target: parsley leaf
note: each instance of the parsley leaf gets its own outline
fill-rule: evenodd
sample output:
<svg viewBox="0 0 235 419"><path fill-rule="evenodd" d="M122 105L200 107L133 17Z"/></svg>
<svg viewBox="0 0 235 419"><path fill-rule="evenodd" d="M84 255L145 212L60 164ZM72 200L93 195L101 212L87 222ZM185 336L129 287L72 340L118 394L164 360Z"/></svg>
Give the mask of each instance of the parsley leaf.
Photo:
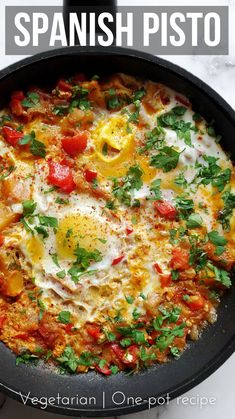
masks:
<svg viewBox="0 0 235 419"><path fill-rule="evenodd" d="M186 223L187 228L192 229L197 228L202 226L203 222L203 221L200 215L198 214L190 214L188 219Z"/></svg>
<svg viewBox="0 0 235 419"><path fill-rule="evenodd" d="M156 345L158 349L162 352L168 348L171 344L174 341L175 337L183 337L184 335L184 329L186 325L186 323L180 323L182 324L178 325L171 329L172 328L166 328L162 329L162 331L161 335L157 337L156 341Z"/></svg>
<svg viewBox="0 0 235 419"><path fill-rule="evenodd" d="M27 353L23 353L25 354L22 354L16 357L16 365L17 367L20 363L27 364L31 362L34 362L39 360L38 356L37 356L33 354Z"/></svg>
<svg viewBox="0 0 235 419"><path fill-rule="evenodd" d="M161 147L159 154L155 155L150 158L150 165L163 170L163 172L168 172L176 168L179 160L179 157L181 153L176 151L173 147L166 146L162 148Z"/></svg>
<svg viewBox="0 0 235 419"><path fill-rule="evenodd" d="M226 184L230 182L231 176L231 170L228 168L224 170L222 170L220 166L217 164L218 158L211 156L203 156L204 160L207 162L207 166L199 166L200 168L197 177L201 178L200 183L204 185L207 185L211 183L212 186L217 188L219 192L222 192Z"/></svg>
<svg viewBox="0 0 235 419"><path fill-rule="evenodd" d="M29 134L24 135L24 137L23 138L19 140L19 144L22 145L30 144L30 150L33 155L43 157L43 159L46 155L45 144L37 140L36 139L35 131L31 131L31 133Z"/></svg>
<svg viewBox="0 0 235 419"><path fill-rule="evenodd" d="M22 100L21 104L25 107L28 108L32 108L36 107L40 104L40 100L39 95L35 92L28 92L26 98Z"/></svg>
<svg viewBox="0 0 235 419"><path fill-rule="evenodd" d="M214 271L215 276L215 280L219 282L227 288L229 288L232 284L229 273L226 271L222 269L220 269L210 263L208 263L207 266L213 273Z"/></svg>
<svg viewBox="0 0 235 419"><path fill-rule="evenodd" d="M59 358L55 359L67 369L71 372L74 373L76 370L79 364L79 359L75 353L72 347L68 345L65 349L62 355Z"/></svg>
<svg viewBox="0 0 235 419"><path fill-rule="evenodd" d="M227 241L223 236L219 235L218 231L214 230L212 230L212 231L208 233L208 237L210 242L216 246L215 253L215 254L219 256L220 255L225 251L225 247L224 247L227 243Z"/></svg>
<svg viewBox="0 0 235 419"><path fill-rule="evenodd" d="M229 231L230 229L230 218L231 218L233 214L233 210L235 209L235 194L232 193L228 191L227 191L223 194L222 198L224 202L224 208L219 212L218 216L218 220L222 225L222 226L225 231Z"/></svg>
<svg viewBox="0 0 235 419"><path fill-rule="evenodd" d="M33 214L36 208L37 204L32 200L27 200L22 202L23 210L23 216L28 216Z"/></svg>
<svg viewBox="0 0 235 419"><path fill-rule="evenodd" d="M61 311L58 316L58 321L64 324L69 324L71 321L71 313L68 311Z"/></svg>
<svg viewBox="0 0 235 419"><path fill-rule="evenodd" d="M114 183L113 188L113 193L116 198L122 203L125 205L130 206L131 204L131 196L130 191L134 189L138 190L142 187L143 183L141 178L144 172L143 171L140 166L136 164L137 165L131 166L128 170L127 175L123 178L122 178L120 183L116 178L112 179Z"/></svg>
<svg viewBox="0 0 235 419"><path fill-rule="evenodd" d="M177 196L175 199L176 207L182 219L188 219L188 218L193 211L194 207L194 203L192 199L185 198L181 196Z"/></svg>
<svg viewBox="0 0 235 419"><path fill-rule="evenodd" d="M161 179L156 179L151 183L150 188L151 195L148 197L146 198L149 200L161 200L162 198L162 196L160 188L161 183Z"/></svg>

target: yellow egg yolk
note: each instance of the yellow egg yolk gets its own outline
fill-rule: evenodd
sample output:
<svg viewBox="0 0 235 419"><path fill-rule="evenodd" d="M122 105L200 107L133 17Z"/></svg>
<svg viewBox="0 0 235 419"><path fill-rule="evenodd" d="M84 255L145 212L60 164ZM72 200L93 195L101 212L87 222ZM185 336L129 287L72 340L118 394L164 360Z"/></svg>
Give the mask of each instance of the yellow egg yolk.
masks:
<svg viewBox="0 0 235 419"><path fill-rule="evenodd" d="M74 260L75 258L74 252L78 246L84 248L88 251L93 251L96 249L100 251L103 255L105 253L107 246L107 238L110 234L110 228L108 224L102 223L98 220L88 216L79 214L71 214L66 216L60 221L56 237L57 255L58 253L59 258L64 259Z"/></svg>

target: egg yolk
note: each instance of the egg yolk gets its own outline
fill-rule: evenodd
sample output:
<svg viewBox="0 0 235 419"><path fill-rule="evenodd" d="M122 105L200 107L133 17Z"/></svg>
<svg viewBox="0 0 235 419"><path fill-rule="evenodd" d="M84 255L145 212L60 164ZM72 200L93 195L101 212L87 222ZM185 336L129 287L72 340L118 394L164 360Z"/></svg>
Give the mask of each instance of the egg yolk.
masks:
<svg viewBox="0 0 235 419"><path fill-rule="evenodd" d="M149 159L144 156L140 156L136 151L136 144L135 140L136 128L133 124L128 125L127 117L124 115L117 115L119 116L114 116L108 120L101 120L98 124L96 128L92 133L92 137L95 148L95 152L91 159L98 173L106 177L113 176L121 177L125 175L129 167L133 164L133 160L143 168L143 181L150 182L156 175L156 169L149 166Z"/></svg>
<svg viewBox="0 0 235 419"><path fill-rule="evenodd" d="M28 239L26 244L27 248L27 251L32 262L32 264L36 264L40 262L43 258L44 252L43 244L39 238L34 236L29 239Z"/></svg>
<svg viewBox="0 0 235 419"><path fill-rule="evenodd" d="M103 255L107 248L107 237L110 235L111 231L108 224L102 223L100 221L89 216L78 214L69 214L62 219L59 224L56 239L57 253L60 259L66 259L73 260L76 258L74 254L77 246L84 248L88 251L94 251L95 249L99 250Z"/></svg>

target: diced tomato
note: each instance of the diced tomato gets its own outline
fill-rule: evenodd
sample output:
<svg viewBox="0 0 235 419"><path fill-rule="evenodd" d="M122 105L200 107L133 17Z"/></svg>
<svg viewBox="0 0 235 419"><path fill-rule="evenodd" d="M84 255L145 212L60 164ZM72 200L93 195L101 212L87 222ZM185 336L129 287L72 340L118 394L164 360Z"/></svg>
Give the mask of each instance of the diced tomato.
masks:
<svg viewBox="0 0 235 419"><path fill-rule="evenodd" d="M168 202L166 201L159 200L154 202L154 206L155 208L162 217L168 220L173 220L176 218L177 212L174 206Z"/></svg>
<svg viewBox="0 0 235 419"><path fill-rule="evenodd" d="M97 172L95 171L91 171L93 170L86 169L84 173L84 174L86 181L90 183L97 178Z"/></svg>
<svg viewBox="0 0 235 419"><path fill-rule="evenodd" d="M27 333L20 333L14 336L14 338L16 338L24 340L28 340L29 338L29 334Z"/></svg>
<svg viewBox="0 0 235 419"><path fill-rule="evenodd" d="M200 295L197 295L193 296L189 296L189 300L188 301L186 300L185 302L188 307L193 311L196 311L202 309L204 306L205 302L204 298Z"/></svg>
<svg viewBox="0 0 235 419"><path fill-rule="evenodd" d="M62 146L65 152L72 157L75 157L80 154L86 149L87 145L87 133L83 132L72 137L70 136L64 137L62 140Z"/></svg>
<svg viewBox="0 0 235 419"><path fill-rule="evenodd" d="M84 73L77 73L74 78L74 81L77 82L82 82L87 81L87 78Z"/></svg>
<svg viewBox="0 0 235 419"><path fill-rule="evenodd" d="M154 269L159 273L162 274L162 269L158 263L157 262L153 264Z"/></svg>
<svg viewBox="0 0 235 419"><path fill-rule="evenodd" d="M127 349L124 356L122 360L123 362L124 363L128 365L136 364L138 357L139 353L139 349L137 345L133 344Z"/></svg>
<svg viewBox="0 0 235 419"><path fill-rule="evenodd" d="M109 364L104 364L101 368L99 365L95 365L96 370L101 373L107 376L111 375L112 373L108 365Z"/></svg>
<svg viewBox="0 0 235 419"><path fill-rule="evenodd" d="M178 95L176 95L175 98L176 101L187 107L190 107L191 106L190 102L186 99Z"/></svg>
<svg viewBox="0 0 235 419"><path fill-rule="evenodd" d="M67 83L66 81L61 79L58 83L58 86L59 90L66 91L64 92L69 92L73 89L72 88L71 84Z"/></svg>
<svg viewBox="0 0 235 419"><path fill-rule="evenodd" d="M99 339L102 333L100 327L96 325L88 325L87 327L87 331L89 335L93 337L93 338L97 340L98 339Z"/></svg>
<svg viewBox="0 0 235 419"><path fill-rule="evenodd" d="M3 326L6 319L6 316L5 315L1 315L0 318L0 331Z"/></svg>
<svg viewBox="0 0 235 419"><path fill-rule="evenodd" d="M126 230L126 234L129 235L133 233L133 229L129 227L127 227Z"/></svg>
<svg viewBox="0 0 235 419"><path fill-rule="evenodd" d="M60 161L61 166L62 165L67 166L71 168L75 167L74 166L74 160L73 160L68 157L66 157L64 158Z"/></svg>
<svg viewBox="0 0 235 419"><path fill-rule="evenodd" d="M110 346L112 350L119 360L122 360L125 354L125 350L120 347L118 343L112 343Z"/></svg>
<svg viewBox="0 0 235 419"><path fill-rule="evenodd" d="M49 161L49 170L48 181L51 185L59 187L63 192L67 193L71 193L76 187L76 185L73 179L73 177L71 169L67 166L63 165L59 163Z"/></svg>
<svg viewBox="0 0 235 419"><path fill-rule="evenodd" d="M111 265L114 266L121 262L123 260L124 256L125 255L122 255L114 259L113 260Z"/></svg>
<svg viewBox="0 0 235 419"><path fill-rule="evenodd" d="M72 330L74 327L73 323L68 323L65 327L65 332L69 334L70 333L74 330Z"/></svg>
<svg viewBox="0 0 235 419"><path fill-rule="evenodd" d="M172 252L172 258L170 262L170 266L175 270L185 270L189 268L190 267L189 262L189 253L186 249L178 248L174 248Z"/></svg>
<svg viewBox="0 0 235 419"><path fill-rule="evenodd" d="M7 142L13 146L15 147L18 143L21 138L23 138L24 134L21 132L17 131L14 129L10 127L6 126L5 125L2 129L3 135Z"/></svg>
<svg viewBox="0 0 235 419"><path fill-rule="evenodd" d="M161 274L159 278L160 279L161 287L163 288L169 286L171 282L171 275L169 274Z"/></svg>
<svg viewBox="0 0 235 419"><path fill-rule="evenodd" d="M147 339L149 344L151 345L155 344L155 340L151 337L150 337Z"/></svg>
<svg viewBox="0 0 235 419"><path fill-rule="evenodd" d="M25 97L23 91L16 91L12 93L11 98L12 99L16 99L22 101L24 98Z"/></svg>
<svg viewBox="0 0 235 419"><path fill-rule="evenodd" d="M23 106L22 106L21 102L24 98L24 95L22 91L17 91L12 94L11 99L10 106L12 113L18 116L21 116L24 112Z"/></svg>
<svg viewBox="0 0 235 419"><path fill-rule="evenodd" d="M47 346L51 348L54 348L56 341L57 338L59 334L55 329L55 331L51 330L50 329L47 325L40 325L38 329L39 334L40 334L44 341Z"/></svg>
<svg viewBox="0 0 235 419"><path fill-rule="evenodd" d="M0 245L1 247L4 243L4 235L2 234L0 234Z"/></svg>

